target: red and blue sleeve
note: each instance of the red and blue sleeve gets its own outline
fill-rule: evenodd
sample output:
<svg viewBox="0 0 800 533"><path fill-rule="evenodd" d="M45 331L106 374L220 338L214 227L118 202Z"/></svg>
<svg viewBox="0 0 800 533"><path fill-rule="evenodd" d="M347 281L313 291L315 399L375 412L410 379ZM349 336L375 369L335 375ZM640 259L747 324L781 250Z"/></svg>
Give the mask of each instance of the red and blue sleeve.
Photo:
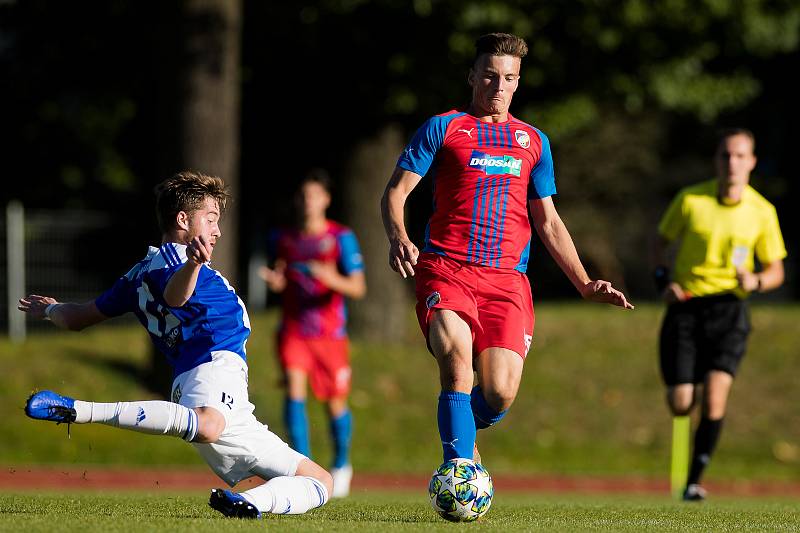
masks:
<svg viewBox="0 0 800 533"><path fill-rule="evenodd" d="M528 188L528 199L540 199L556 194L556 189L554 175L554 166L548 137L538 129L534 128L541 140L541 153L538 161L534 166L531 171Z"/></svg>
<svg viewBox="0 0 800 533"><path fill-rule="evenodd" d="M364 266L363 259L358 242L355 235L352 231L348 230L340 233L337 237L339 248L339 252L338 266L341 272L347 275L364 270Z"/></svg>
<svg viewBox="0 0 800 533"><path fill-rule="evenodd" d="M421 176L425 176L432 165L438 151L443 145L447 127L454 115L434 116L427 120L418 130L405 149L396 166L415 173Z"/></svg>

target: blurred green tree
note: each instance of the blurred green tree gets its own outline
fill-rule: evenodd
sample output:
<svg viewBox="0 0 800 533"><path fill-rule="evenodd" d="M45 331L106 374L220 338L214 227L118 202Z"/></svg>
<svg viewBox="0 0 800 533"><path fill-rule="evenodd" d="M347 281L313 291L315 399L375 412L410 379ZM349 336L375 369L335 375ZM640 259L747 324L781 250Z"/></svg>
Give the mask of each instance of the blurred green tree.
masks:
<svg viewBox="0 0 800 533"><path fill-rule="evenodd" d="M797 241L797 215L790 202L800 191L792 163L799 132L792 126L800 119L799 82L791 75L799 61L800 4L791 0L639 0L550 2L542 0L308 0L300 3L245 1L237 25L243 25L242 72L233 75L224 59L230 49L226 10L239 2L167 2L150 11L125 0L73 3L32 0L0 3L0 107L5 127L0 129L7 180L2 194L36 207L81 207L115 211L115 226L109 233L131 235L132 245L143 245L158 237L154 222L141 213L152 201L151 186L178 167L199 165L232 181L242 213L230 212L224 242L232 247L235 236L255 241L259 224L276 222L291 209L286 199L302 166L326 166L338 180L333 213L363 232L364 256L377 258L368 273L373 290L355 319L392 305L391 315L409 307L406 290L388 289L401 283L385 266L385 242L372 229L380 224L376 196L385 182L392 138L398 149L426 117L469 102L466 80L475 36L488 31L511 31L526 37L531 49L511 112L545 131L551 137L556 163L559 206L593 272L625 283L635 295L653 295L643 254L647 236L669 197L682 185L709 176L712 130L719 125L748 125L758 134L760 162L755 185L776 203L790 247ZM531 268L538 295L568 295L572 290L544 254L537 254ZM425 181L409 202L411 230L419 241L431 206ZM131 261L128 247L109 247L97 273L111 282ZM240 128L233 85L221 85L216 75L224 71L226 80L244 90ZM242 134L242 181L236 184L238 154L237 130ZM789 286L800 292L791 275L797 261L789 255ZM374 166L373 147L381 147L383 164ZM222 267L235 278L237 267ZM192 112L204 122L188 120Z"/></svg>
<svg viewBox="0 0 800 533"><path fill-rule="evenodd" d="M240 84L242 5L240 0L182 0L159 5L159 43L163 51L158 57L159 82L157 86L159 114L158 135L160 176L168 176L182 169L192 169L223 177L233 196L225 214L224 233L214 251L213 264L233 285L237 287L239 232L238 228L240 104ZM163 355L152 349L150 381L154 389L168 397L172 383L172 372Z"/></svg>
<svg viewBox="0 0 800 533"><path fill-rule="evenodd" d="M240 134L242 7L241 0L183 0L158 5L158 42L162 52L158 54L158 83L156 87L159 113L158 126L160 176L167 176L181 169L194 169L222 177L231 190L233 201L229 204L224 225L225 232L214 252L214 264L236 287L238 276L238 261L239 231L238 227Z"/></svg>

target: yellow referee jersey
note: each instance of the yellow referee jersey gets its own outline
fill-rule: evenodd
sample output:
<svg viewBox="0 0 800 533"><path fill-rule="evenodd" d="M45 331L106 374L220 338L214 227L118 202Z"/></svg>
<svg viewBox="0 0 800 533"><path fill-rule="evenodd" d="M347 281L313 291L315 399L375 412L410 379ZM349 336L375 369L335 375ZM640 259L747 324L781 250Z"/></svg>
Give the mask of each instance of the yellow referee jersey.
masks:
<svg viewBox="0 0 800 533"><path fill-rule="evenodd" d="M754 254L763 265L781 259L787 255L774 206L750 186L745 187L740 203L733 205L722 205L717 198L718 185L715 179L682 189L674 199L659 224L658 232L669 241L680 239L672 277L682 288L693 296L706 296L731 292L742 298L747 294L739 287L736 277L736 268L740 266L747 270L754 271Z"/></svg>

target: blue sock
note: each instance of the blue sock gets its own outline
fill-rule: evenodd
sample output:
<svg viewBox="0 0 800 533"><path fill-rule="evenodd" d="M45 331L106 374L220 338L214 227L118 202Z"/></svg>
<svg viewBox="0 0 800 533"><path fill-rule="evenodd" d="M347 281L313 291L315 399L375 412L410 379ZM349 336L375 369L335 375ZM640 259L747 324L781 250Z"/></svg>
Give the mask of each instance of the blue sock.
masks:
<svg viewBox="0 0 800 533"><path fill-rule="evenodd" d="M463 393L442 391L439 397L438 406L438 424L440 436L442 443L444 461L455 458L472 458L476 435L476 428L470 403L470 395Z"/></svg>
<svg viewBox="0 0 800 533"><path fill-rule="evenodd" d="M349 464L349 458L352 433L352 416L351 411L347 410L342 414L330 420L330 431L334 446L334 455L333 468L339 468Z"/></svg>
<svg viewBox="0 0 800 533"><path fill-rule="evenodd" d="M308 426L308 420L306 410L306 404L305 400L294 400L287 397L284 412L284 419L288 434L291 447L305 456L310 457L310 446Z"/></svg>
<svg viewBox="0 0 800 533"><path fill-rule="evenodd" d="M499 412L499 413L489 406L485 399L480 385L473 387L471 394L471 406L474 417L474 421L477 429L484 429L493 425L500 421L508 411L506 410Z"/></svg>

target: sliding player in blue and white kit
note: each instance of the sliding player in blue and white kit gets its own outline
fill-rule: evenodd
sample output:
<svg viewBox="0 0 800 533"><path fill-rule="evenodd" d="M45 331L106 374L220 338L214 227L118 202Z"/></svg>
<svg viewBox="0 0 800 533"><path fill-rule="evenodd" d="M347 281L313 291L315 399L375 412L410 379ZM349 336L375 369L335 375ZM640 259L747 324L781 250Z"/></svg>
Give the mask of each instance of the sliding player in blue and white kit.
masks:
<svg viewBox="0 0 800 533"><path fill-rule="evenodd" d="M150 247L145 257L96 300L82 304L57 302L54 298L32 295L20 300L18 308L35 318L46 318L63 329L80 330L126 312L133 312L174 369L172 400L99 403L78 400L49 391L36 392L28 400L25 413L32 418L63 423L99 423L144 433L175 436L191 442L214 472L231 487L241 480L256 476L268 482L241 493L212 488L209 505L229 517L261 518L261 513L300 514L325 504L332 490L332 477L325 469L291 448L255 418L248 396L245 344L251 331L246 308L223 276L209 266L215 244L221 233L218 223L228 197L223 180L193 172L181 172L156 187L158 219L163 233L161 247Z"/></svg>

